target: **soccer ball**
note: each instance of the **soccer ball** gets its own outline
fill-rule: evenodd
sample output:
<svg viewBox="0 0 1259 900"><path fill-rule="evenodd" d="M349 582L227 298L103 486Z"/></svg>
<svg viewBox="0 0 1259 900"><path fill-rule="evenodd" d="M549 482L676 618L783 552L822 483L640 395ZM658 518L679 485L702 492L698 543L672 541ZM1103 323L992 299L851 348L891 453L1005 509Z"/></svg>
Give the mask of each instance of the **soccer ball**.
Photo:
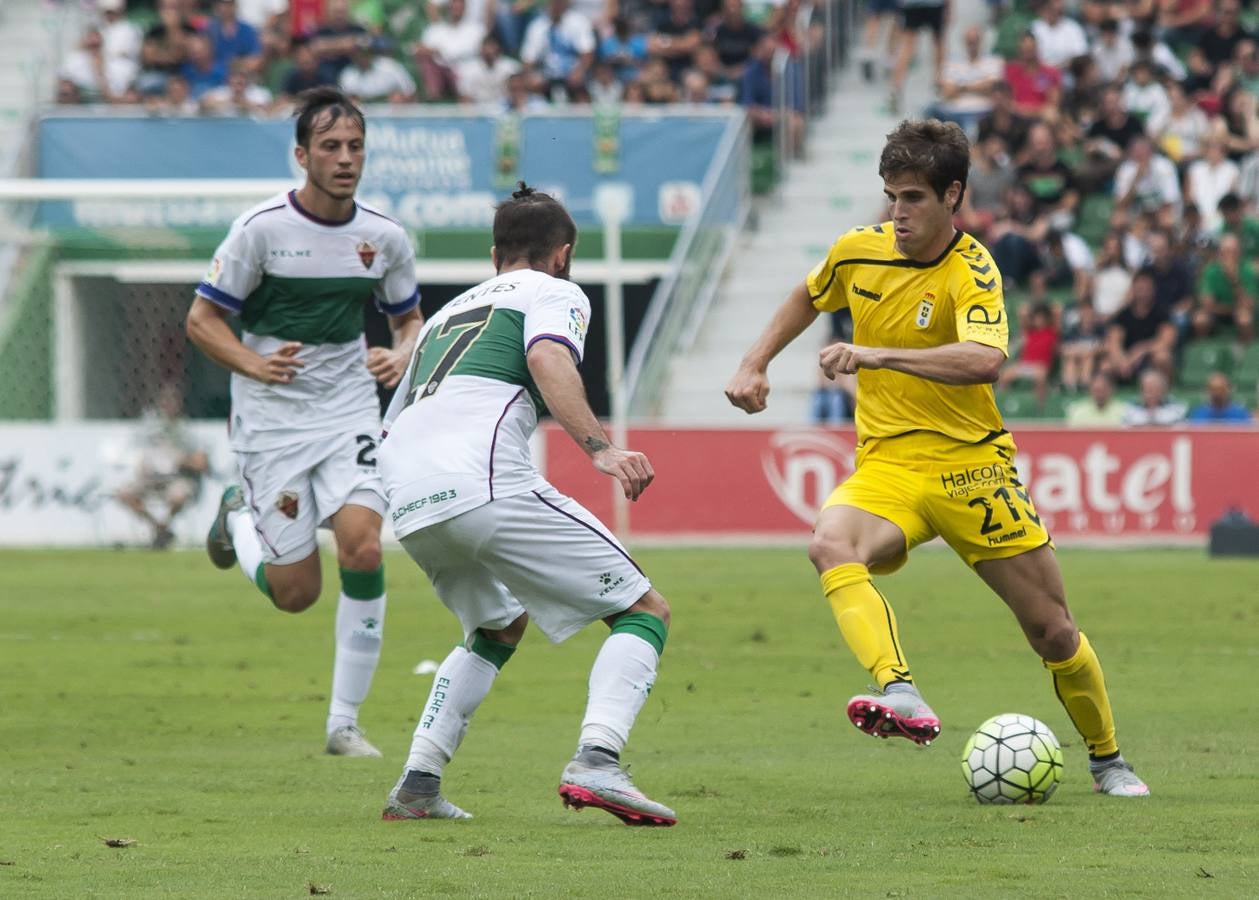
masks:
<svg viewBox="0 0 1259 900"><path fill-rule="evenodd" d="M982 804L1037 804L1046 802L1058 786L1063 766L1063 756L1058 740L1047 726L1031 716L1009 713L996 716L982 723L965 745L961 758L962 773L973 796Z"/></svg>

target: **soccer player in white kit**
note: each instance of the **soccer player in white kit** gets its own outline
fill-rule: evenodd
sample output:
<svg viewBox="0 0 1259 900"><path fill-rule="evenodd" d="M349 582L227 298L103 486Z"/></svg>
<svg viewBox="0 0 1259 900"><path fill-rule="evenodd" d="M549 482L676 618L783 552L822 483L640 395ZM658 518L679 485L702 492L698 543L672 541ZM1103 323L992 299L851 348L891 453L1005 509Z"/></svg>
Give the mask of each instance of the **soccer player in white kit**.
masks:
<svg viewBox="0 0 1259 900"><path fill-rule="evenodd" d="M336 616L333 684L326 726L328 753L349 756L381 756L358 728L358 711L368 692L379 657L386 601L380 539L385 499L375 465L381 415L375 382L395 386L404 372L421 325L413 250L401 225L354 200L364 161L365 123L361 112L338 90L323 87L302 94L297 112L295 157L307 174L303 187L257 205L235 221L197 290L187 321L188 336L206 355L231 371L230 443L237 455L241 484L226 488L206 545L214 565L229 569L234 563L282 611L300 613L319 599L322 578L315 533L322 522L330 524L336 539L341 588ZM394 348L365 348L362 305L370 297L388 317ZM239 315L243 333L238 340L226 320Z"/></svg>
<svg viewBox="0 0 1259 900"><path fill-rule="evenodd" d="M531 461L529 440L545 408L589 456L595 469L618 479L627 499L636 500L654 477L645 455L612 446L589 406L578 368L591 310L587 297L567 278L577 229L561 203L522 184L495 212L491 255L498 275L452 300L428 322L402 384L387 412L379 460L395 534L430 579L439 598L459 619L466 639L440 665L414 735L409 759L384 811L384 819L469 818L440 794L441 775L460 743L474 713L531 621L555 643L601 618L611 629L590 673L588 702L575 754L562 773L559 792L566 805L601 807L632 825L673 825L674 811L643 796L620 765L620 755L636 717L652 687L667 634L670 608L622 546L590 512L552 488Z"/></svg>

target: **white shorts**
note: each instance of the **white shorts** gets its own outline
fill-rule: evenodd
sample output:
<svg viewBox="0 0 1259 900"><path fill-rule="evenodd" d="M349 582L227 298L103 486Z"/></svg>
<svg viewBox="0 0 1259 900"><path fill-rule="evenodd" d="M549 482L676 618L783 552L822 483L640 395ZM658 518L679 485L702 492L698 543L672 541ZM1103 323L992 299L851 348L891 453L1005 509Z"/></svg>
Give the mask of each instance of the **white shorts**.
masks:
<svg viewBox="0 0 1259 900"><path fill-rule="evenodd" d="M383 515L387 507L382 485L376 470L376 435L345 434L320 440L304 442L273 450L236 453L246 501L253 515L264 552L264 561L271 564L291 564L306 558L317 549L316 533L318 527L346 505L362 506Z"/></svg>
<svg viewBox="0 0 1259 900"><path fill-rule="evenodd" d="M401 538L402 545L429 577L440 600L458 617L466 637L478 628L501 630L527 611L531 620L552 642L560 642L591 623L627 609L649 591L651 584L623 547L591 512L549 486L543 489L493 501L452 518L422 528Z"/></svg>

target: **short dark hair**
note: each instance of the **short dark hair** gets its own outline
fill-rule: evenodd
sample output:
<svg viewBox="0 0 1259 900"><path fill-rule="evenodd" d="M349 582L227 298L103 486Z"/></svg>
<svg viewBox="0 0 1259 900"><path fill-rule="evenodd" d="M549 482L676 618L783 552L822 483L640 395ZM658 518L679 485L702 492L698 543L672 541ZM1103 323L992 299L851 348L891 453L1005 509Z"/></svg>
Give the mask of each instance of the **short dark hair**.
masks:
<svg viewBox="0 0 1259 900"><path fill-rule="evenodd" d="M493 241L500 265L524 259L532 266L542 261L546 256L565 244L575 244L577 231L574 221L561 203L550 195L537 191L521 180L510 198L497 206L492 227Z"/></svg>
<svg viewBox="0 0 1259 900"><path fill-rule="evenodd" d="M1235 192L1230 191L1221 197L1218 203L1217 210L1222 213L1230 213L1242 208L1243 204L1241 197Z"/></svg>
<svg viewBox="0 0 1259 900"><path fill-rule="evenodd" d="M880 158L878 173L882 179L908 174L921 175L942 200L948 187L955 181L962 185L953 212L959 210L966 187L970 162L969 142L964 132L957 124L936 119L903 121L888 137Z"/></svg>
<svg viewBox="0 0 1259 900"><path fill-rule="evenodd" d="M322 86L309 89L298 94L295 112L296 120L296 141L298 145L308 149L316 119L325 111L329 111L330 115L327 123L322 130L326 130L342 117L347 117L354 121L365 134L366 128L364 115L348 96L336 88L328 86Z"/></svg>

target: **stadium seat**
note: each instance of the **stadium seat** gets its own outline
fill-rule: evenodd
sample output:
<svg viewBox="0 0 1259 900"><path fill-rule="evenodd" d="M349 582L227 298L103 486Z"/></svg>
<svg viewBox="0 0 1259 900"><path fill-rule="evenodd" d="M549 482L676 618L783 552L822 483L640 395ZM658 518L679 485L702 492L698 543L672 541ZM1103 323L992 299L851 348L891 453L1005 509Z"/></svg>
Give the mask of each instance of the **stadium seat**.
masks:
<svg viewBox="0 0 1259 900"><path fill-rule="evenodd" d="M1240 357L1235 360L1231 374L1235 392L1240 395L1244 402L1250 403L1255 388L1259 383L1259 344L1253 341L1244 345Z"/></svg>
<svg viewBox="0 0 1259 900"><path fill-rule="evenodd" d="M1207 338L1190 341L1184 348L1177 380L1182 387L1198 389L1202 388L1212 372L1219 371L1230 373L1233 368L1233 342L1228 339Z"/></svg>
<svg viewBox="0 0 1259 900"><path fill-rule="evenodd" d="M993 52L1007 60L1016 57L1019 38L1030 28L1033 17L1030 13L1011 10L1003 16L997 28L997 32L993 46Z"/></svg>
<svg viewBox="0 0 1259 900"><path fill-rule="evenodd" d="M751 185L753 193L757 195L763 195L768 194L773 190L777 180L777 168L774 145L754 145L751 154Z"/></svg>
<svg viewBox="0 0 1259 900"><path fill-rule="evenodd" d="M1013 386L997 390L996 397L999 409L1004 417L1012 419L1027 419L1037 417L1039 412L1033 389Z"/></svg>

